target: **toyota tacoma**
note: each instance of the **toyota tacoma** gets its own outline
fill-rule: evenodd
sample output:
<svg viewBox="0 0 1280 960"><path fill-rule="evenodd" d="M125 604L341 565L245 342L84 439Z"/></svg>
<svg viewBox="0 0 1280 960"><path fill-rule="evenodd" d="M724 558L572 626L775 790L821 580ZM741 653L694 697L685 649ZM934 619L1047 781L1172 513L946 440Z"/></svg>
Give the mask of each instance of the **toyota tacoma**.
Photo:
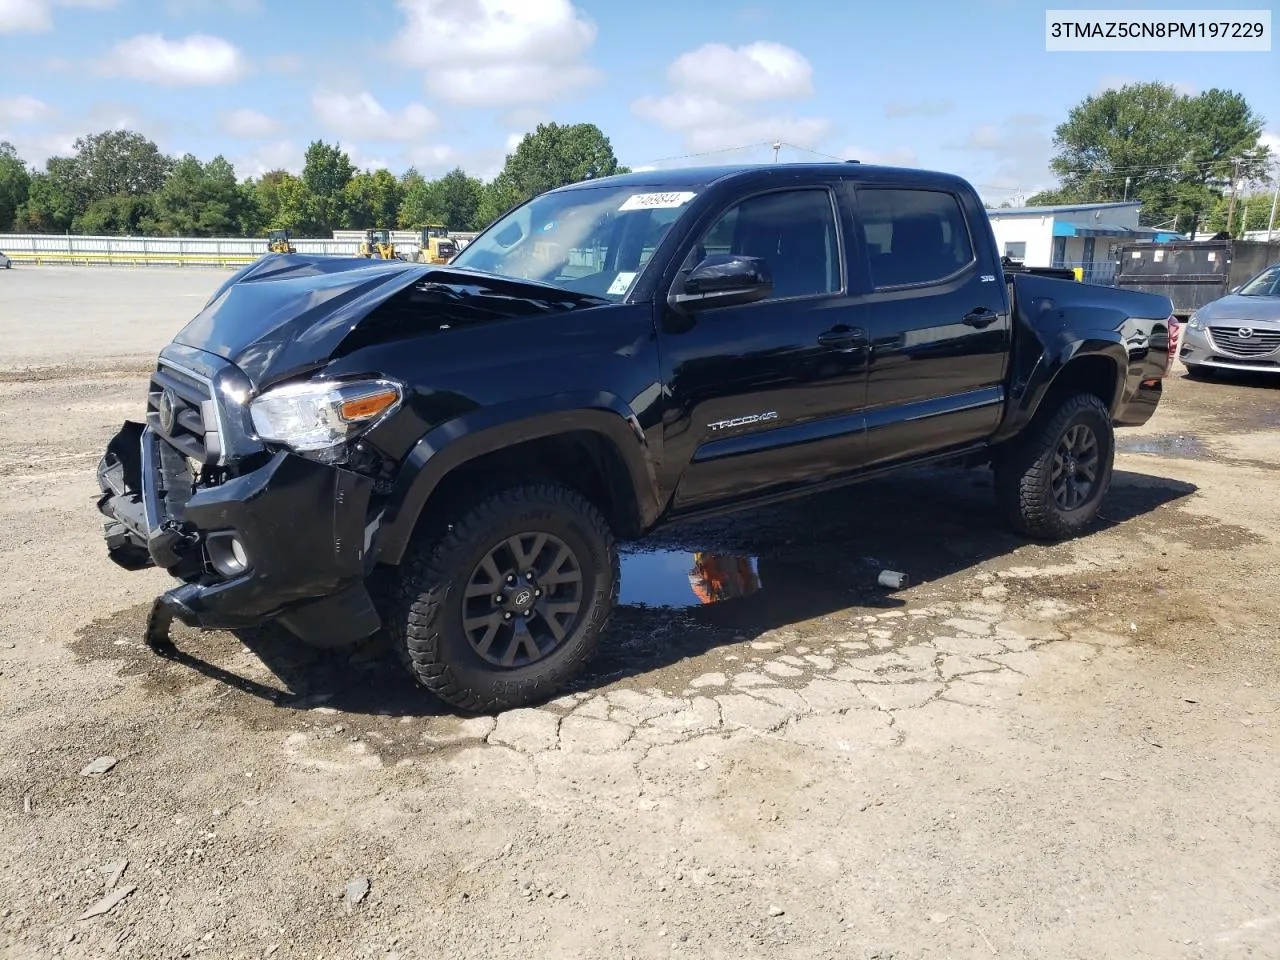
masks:
<svg viewBox="0 0 1280 960"><path fill-rule="evenodd" d="M1077 536L1095 519L1112 478L1114 427L1146 423L1156 408L1170 363L1170 301L1165 297L1074 282L1003 264L982 202L968 182L949 174L845 163L647 171L583 182L543 193L506 213L446 265L270 253L227 279L157 358L142 419L125 423L97 465L108 555L128 569L157 565L181 582L155 602L153 632L174 618L198 628L235 630L275 622L312 646L347 646L385 629L414 678L457 709L488 712L529 704L552 695L585 666L610 618L619 590L618 542L639 539L667 521L748 508L931 462L992 467L1001 511L1022 535L1052 540Z"/></svg>

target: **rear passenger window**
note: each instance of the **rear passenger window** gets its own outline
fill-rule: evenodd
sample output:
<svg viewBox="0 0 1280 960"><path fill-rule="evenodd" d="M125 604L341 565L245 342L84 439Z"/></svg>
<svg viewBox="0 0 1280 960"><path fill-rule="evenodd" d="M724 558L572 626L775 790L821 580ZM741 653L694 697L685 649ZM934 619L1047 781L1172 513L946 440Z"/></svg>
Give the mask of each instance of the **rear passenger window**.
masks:
<svg viewBox="0 0 1280 960"><path fill-rule="evenodd" d="M876 288L943 280L974 261L974 252L962 210L953 194L944 191L865 188L858 191L858 208L869 253L873 281Z"/></svg>
<svg viewBox="0 0 1280 960"><path fill-rule="evenodd" d="M825 189L810 188L771 193L747 199L728 209L704 234L692 257L695 264L706 256L716 254L738 254L765 258L772 275L774 287L769 300L840 292L843 286L835 218L830 195Z"/></svg>

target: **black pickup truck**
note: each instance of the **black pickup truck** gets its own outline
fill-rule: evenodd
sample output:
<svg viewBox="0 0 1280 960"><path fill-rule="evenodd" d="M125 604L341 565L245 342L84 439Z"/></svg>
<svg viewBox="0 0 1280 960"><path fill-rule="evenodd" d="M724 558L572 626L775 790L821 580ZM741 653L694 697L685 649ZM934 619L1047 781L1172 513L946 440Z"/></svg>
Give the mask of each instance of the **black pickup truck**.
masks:
<svg viewBox="0 0 1280 960"><path fill-rule="evenodd" d="M940 173L835 163L652 171L579 183L540 195L503 216L446 265L269 254L228 279L158 357L143 422L126 422L97 467L109 555L128 569L158 564L182 582L156 601L154 621L230 630L276 622L313 646L352 644L385 628L420 683L462 710L505 709L546 698L583 667L612 613L619 588L618 541L639 538L666 521L792 497L927 462L992 466L1003 514L1028 537L1071 538L1093 522L1112 476L1114 426L1143 424L1153 414L1169 364L1169 299L1004 269L984 207L968 182Z"/></svg>

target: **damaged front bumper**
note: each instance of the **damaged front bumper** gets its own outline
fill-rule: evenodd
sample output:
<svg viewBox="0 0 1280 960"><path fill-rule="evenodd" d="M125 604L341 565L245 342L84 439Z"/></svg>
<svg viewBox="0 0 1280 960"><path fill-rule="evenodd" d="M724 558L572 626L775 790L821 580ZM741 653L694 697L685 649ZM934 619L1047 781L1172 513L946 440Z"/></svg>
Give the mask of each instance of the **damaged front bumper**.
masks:
<svg viewBox="0 0 1280 960"><path fill-rule="evenodd" d="M284 452L265 454L259 467L214 485L194 485L186 457L146 425L128 421L110 442L98 467L99 509L108 519L103 528L110 558L128 570L159 566L183 582L158 601L170 614L188 625L210 629L240 629L276 620L304 641L321 647L357 641L378 629L381 621L366 587L367 519L373 482L366 476Z"/></svg>

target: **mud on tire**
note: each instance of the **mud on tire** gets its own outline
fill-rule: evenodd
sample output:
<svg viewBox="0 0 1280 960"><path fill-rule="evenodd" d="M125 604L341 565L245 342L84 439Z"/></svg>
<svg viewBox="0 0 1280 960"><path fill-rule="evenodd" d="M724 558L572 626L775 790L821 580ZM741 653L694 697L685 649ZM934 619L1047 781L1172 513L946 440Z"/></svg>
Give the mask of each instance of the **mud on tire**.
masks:
<svg viewBox="0 0 1280 960"><path fill-rule="evenodd" d="M1115 443L1111 417L1107 406L1095 395L1085 393L1064 396L1036 417L1025 433L998 456L995 463L995 486L998 505L1010 526L1024 535L1045 540L1065 540L1080 535L1095 521L1112 479Z"/></svg>
<svg viewBox="0 0 1280 960"><path fill-rule="evenodd" d="M582 671L594 652L616 605L620 576L616 544L602 512L576 490L554 482L521 484L487 494L461 510L446 529L415 541L402 564L391 604L390 631L400 657L417 681L445 701L464 712L498 712L547 699Z"/></svg>

